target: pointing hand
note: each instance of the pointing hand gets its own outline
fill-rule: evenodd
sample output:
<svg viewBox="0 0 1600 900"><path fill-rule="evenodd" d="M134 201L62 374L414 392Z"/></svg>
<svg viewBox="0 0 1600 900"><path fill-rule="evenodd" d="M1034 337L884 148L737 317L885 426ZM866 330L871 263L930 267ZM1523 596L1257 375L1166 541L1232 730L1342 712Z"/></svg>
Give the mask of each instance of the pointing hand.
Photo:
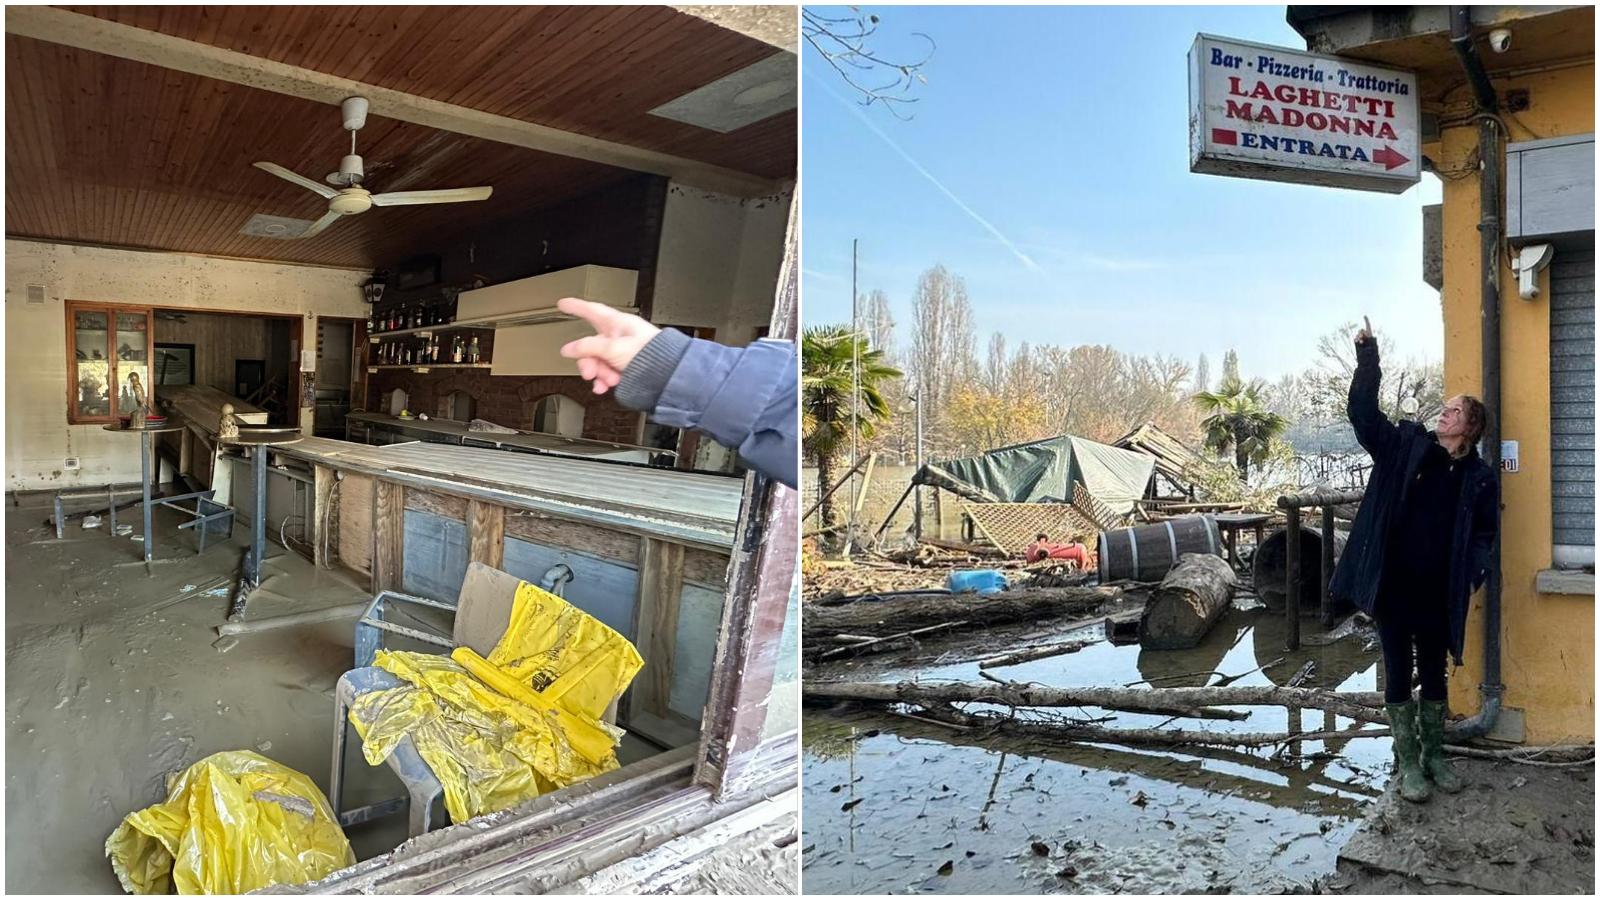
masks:
<svg viewBox="0 0 1600 900"><path fill-rule="evenodd" d="M637 354L661 330L640 317L616 310L606 305L569 297L560 300L557 305L560 311L587 321L598 334L567 343L559 350L562 356L576 360L580 375L593 382L593 393L602 394L620 383L622 372Z"/></svg>
<svg viewBox="0 0 1600 900"><path fill-rule="evenodd" d="M1365 316L1363 316L1364 327L1358 331L1355 337L1355 344L1361 345L1372 339L1374 335L1370 320Z"/></svg>

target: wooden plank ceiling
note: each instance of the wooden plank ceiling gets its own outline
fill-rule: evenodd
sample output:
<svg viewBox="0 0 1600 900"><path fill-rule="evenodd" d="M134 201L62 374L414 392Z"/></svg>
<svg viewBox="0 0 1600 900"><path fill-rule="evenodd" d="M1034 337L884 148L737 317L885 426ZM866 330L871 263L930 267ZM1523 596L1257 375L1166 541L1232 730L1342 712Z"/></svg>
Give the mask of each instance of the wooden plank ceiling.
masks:
<svg viewBox="0 0 1600 900"><path fill-rule="evenodd" d="M325 210L326 200L250 166L257 160L272 161L320 182L350 148L337 107L8 34L6 40L6 233L11 236L363 268L380 266L436 246L440 236L516 217L634 176L626 170L382 118L376 110L357 136L372 191L493 185L494 196L483 202L376 209L345 219L315 237L297 242L250 237L238 231L255 212L314 220ZM766 45L667 8L395 7L118 7L75 11L496 114L709 162L766 177L793 177L796 117L790 112L724 135L644 114L646 110L775 52Z"/></svg>
<svg viewBox="0 0 1600 900"><path fill-rule="evenodd" d="M365 6L89 6L65 8L119 23L489 113L703 161L770 178L793 177L796 164L796 112L792 110L725 135L647 114L651 109L781 51L769 45L665 6Z"/></svg>

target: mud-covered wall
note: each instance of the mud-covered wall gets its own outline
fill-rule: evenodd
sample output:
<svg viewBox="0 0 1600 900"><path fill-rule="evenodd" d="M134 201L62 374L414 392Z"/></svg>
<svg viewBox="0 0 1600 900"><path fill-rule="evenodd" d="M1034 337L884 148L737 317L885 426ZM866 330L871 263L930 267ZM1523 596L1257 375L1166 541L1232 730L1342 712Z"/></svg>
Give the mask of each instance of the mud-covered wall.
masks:
<svg viewBox="0 0 1600 900"><path fill-rule="evenodd" d="M230 260L195 256L9 240L5 242L6 354L6 471L8 489L27 490L138 481L141 473L136 441L104 431L101 425L68 425L65 300L300 315L305 318L306 334L314 334L316 315L364 317L367 311L359 287L369 273L354 270ZM43 302L29 302L28 285L43 287ZM78 457L81 468L69 472L63 465L66 457Z"/></svg>

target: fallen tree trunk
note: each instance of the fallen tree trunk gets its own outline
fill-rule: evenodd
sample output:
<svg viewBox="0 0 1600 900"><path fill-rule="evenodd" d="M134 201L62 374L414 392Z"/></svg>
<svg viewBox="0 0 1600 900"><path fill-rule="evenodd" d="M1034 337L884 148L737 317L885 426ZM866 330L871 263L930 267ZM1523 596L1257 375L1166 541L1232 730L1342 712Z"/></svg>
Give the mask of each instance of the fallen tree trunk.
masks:
<svg viewBox="0 0 1600 900"><path fill-rule="evenodd" d="M1102 726L1020 719L1003 714L967 713L947 707L935 707L922 710L921 717L969 729L987 728L1001 733L1036 739L1146 745L1270 746L1298 741L1311 741L1390 736L1387 728L1369 729L1359 726L1352 730L1313 732L1294 734L1283 732L1240 732L1155 728L1108 728Z"/></svg>
<svg viewBox="0 0 1600 900"><path fill-rule="evenodd" d="M1165 576L1146 604L1140 628L1140 643L1147 650L1170 650L1187 649L1196 647L1229 607L1238 581L1230 565L1220 557L1207 554L1183 554L1177 566Z"/></svg>
<svg viewBox="0 0 1600 900"><path fill-rule="evenodd" d="M979 660L979 669L1004 667L1070 653L1077 652L1098 641L1078 640L1072 640L1052 644L1024 649Z"/></svg>
<svg viewBox="0 0 1600 900"><path fill-rule="evenodd" d="M1011 682L1003 683L963 682L941 683L806 682L802 693L807 698L885 703L905 702L923 705L976 702L1015 707L1056 707L1085 706L1169 715L1173 710L1236 705L1312 708L1327 710L1362 722L1386 722L1380 692L1336 693L1322 690L1268 686L1164 688L1083 687L1061 688Z"/></svg>
<svg viewBox="0 0 1600 900"><path fill-rule="evenodd" d="M969 620L971 626L988 626L1017 621L1044 619L1086 614L1122 596L1120 589L1098 587L1058 588L1006 591L984 596L938 592L907 594L879 601L859 601L837 605L808 604L802 617L802 636L804 641L818 640L840 632L882 637L947 622Z"/></svg>
<svg viewBox="0 0 1600 900"><path fill-rule="evenodd" d="M899 633L882 637L868 638L849 644L817 653L815 658L820 660L846 654L870 653L888 649L902 642L907 642L918 636L929 633L959 628L969 623L963 620L958 620Z"/></svg>

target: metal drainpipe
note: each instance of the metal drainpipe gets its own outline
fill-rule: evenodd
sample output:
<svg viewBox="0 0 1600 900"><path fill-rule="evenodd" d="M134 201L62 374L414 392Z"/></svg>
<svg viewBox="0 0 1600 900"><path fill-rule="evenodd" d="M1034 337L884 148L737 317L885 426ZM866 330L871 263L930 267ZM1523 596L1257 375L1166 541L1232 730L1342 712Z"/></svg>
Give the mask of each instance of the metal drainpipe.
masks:
<svg viewBox="0 0 1600 900"><path fill-rule="evenodd" d="M1480 173L1480 230L1482 398L1489 415L1484 437L1484 456L1495 480L1498 494L1500 474L1501 396L1501 360L1498 249L1501 234L1498 120L1493 116L1497 105L1494 91L1473 43L1471 16L1469 7L1450 6L1451 41L1475 94L1478 110ZM1498 718L1504 689L1501 672L1501 621L1502 573L1498 532L1485 585L1484 677L1479 687L1482 700L1479 713L1448 730L1450 739L1458 742L1488 734Z"/></svg>

